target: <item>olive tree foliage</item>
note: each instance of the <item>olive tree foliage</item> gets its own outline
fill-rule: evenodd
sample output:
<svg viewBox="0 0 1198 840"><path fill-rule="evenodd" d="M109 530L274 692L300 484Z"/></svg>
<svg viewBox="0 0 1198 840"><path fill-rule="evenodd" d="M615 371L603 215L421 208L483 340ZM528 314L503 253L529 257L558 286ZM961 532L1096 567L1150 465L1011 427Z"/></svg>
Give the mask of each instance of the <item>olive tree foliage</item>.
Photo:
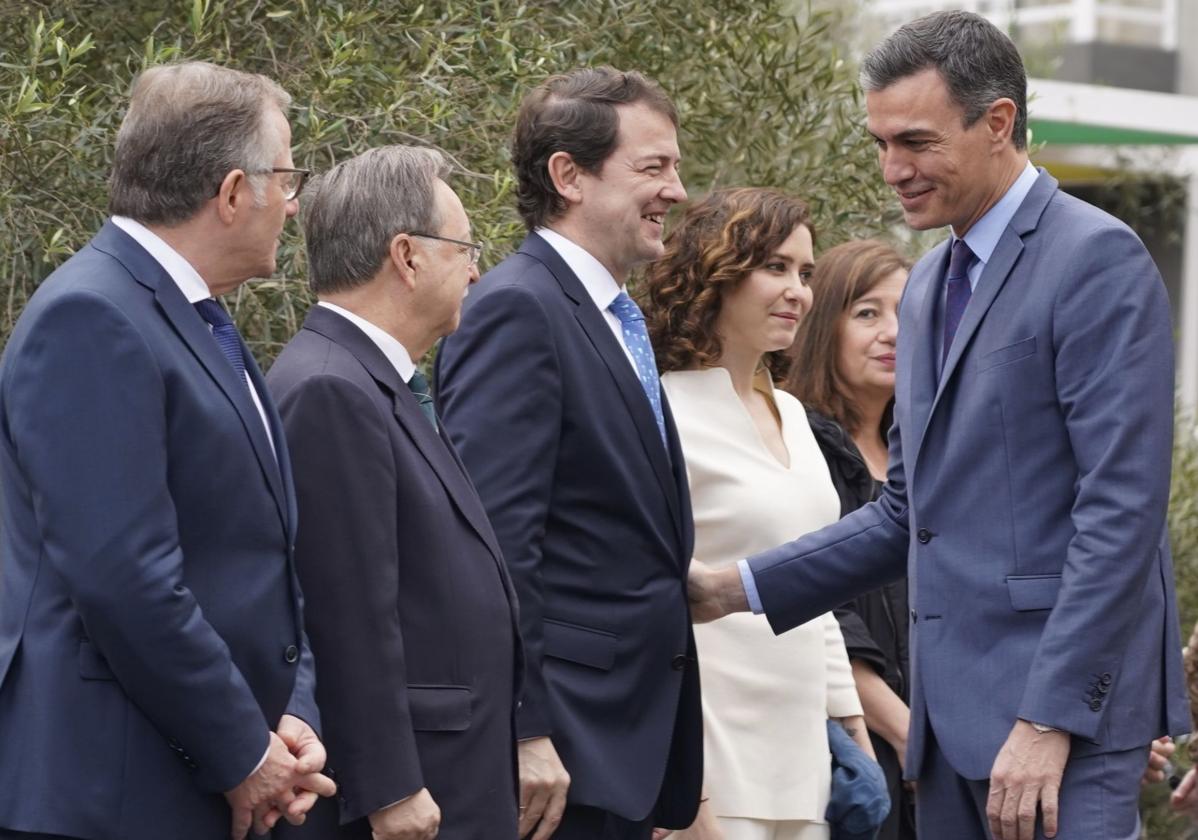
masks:
<svg viewBox="0 0 1198 840"><path fill-rule="evenodd" d="M493 265L516 245L524 232L515 210L507 139L522 94L550 74L601 63L642 71L659 80L674 97L680 113L684 180L693 196L719 185L768 185L788 189L812 201L824 246L852 236L879 234L895 217L866 134L855 69L831 35L844 21L818 4L753 0L641 0L441 2L370 0L336 3L285 0L197 0L166 4L136 0L115 4L0 1L0 279L5 305L0 314L0 338L6 337L23 303L41 280L91 237L104 218L112 146L134 74L151 63L198 58L269 75L291 93L295 165L319 171L377 144L431 144L449 155L457 170L452 180L471 216L476 236L489 243L482 267ZM298 327L309 301L298 224L287 225L275 278L246 284L230 301L241 329L262 362L267 363Z"/></svg>

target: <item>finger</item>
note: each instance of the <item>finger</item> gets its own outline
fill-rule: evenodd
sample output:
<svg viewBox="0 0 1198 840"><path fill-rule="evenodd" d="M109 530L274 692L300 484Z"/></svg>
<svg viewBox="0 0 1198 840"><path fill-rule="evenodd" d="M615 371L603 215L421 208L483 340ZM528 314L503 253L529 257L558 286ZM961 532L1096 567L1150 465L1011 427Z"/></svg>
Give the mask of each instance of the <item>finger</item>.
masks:
<svg viewBox="0 0 1198 840"><path fill-rule="evenodd" d="M1040 795L1040 803L1043 819L1044 834L1048 839L1056 836L1058 827L1059 807L1059 786L1051 784L1043 786Z"/></svg>
<svg viewBox="0 0 1198 840"><path fill-rule="evenodd" d="M1005 790L1000 816L1000 834L998 840L1019 840L1018 829L1018 813L1022 790L1022 786Z"/></svg>
<svg viewBox="0 0 1198 840"><path fill-rule="evenodd" d="M254 834L261 835L269 833L271 827L266 824L264 818L267 812L255 809L253 814L252 825Z"/></svg>
<svg viewBox="0 0 1198 840"><path fill-rule="evenodd" d="M560 825L566 802L566 793L565 788L558 788L549 799L532 840L548 840Z"/></svg>
<svg viewBox="0 0 1198 840"><path fill-rule="evenodd" d="M322 797L329 797L337 792L336 783L330 778L322 773L313 772L301 776L295 780L295 784L301 791L310 791ZM286 804L290 804L295 798L296 794L292 791Z"/></svg>
<svg viewBox="0 0 1198 840"><path fill-rule="evenodd" d="M294 818L298 818L301 822L306 814L317 802L319 797L317 793L305 790L300 792L292 803L287 808L284 816L293 824L300 824L294 822Z"/></svg>
<svg viewBox="0 0 1198 840"><path fill-rule="evenodd" d="M278 822L282 816L282 812L276 807L272 807L264 813L261 819L262 824L266 827L268 833Z"/></svg>
<svg viewBox="0 0 1198 840"><path fill-rule="evenodd" d="M302 746L296 755L297 761L295 770L298 775L303 775L318 772L323 769L327 759L327 754L323 745L318 740L312 740Z"/></svg>
<svg viewBox="0 0 1198 840"><path fill-rule="evenodd" d="M1000 786L995 784L992 779L986 807L986 814L991 834L995 840L1004 840L1001 819L1002 810L1004 806L1004 789Z"/></svg>
<svg viewBox="0 0 1198 840"><path fill-rule="evenodd" d="M252 813L249 809L243 808L234 808L232 813L231 834L232 840L244 840L250 829L253 821Z"/></svg>
<svg viewBox="0 0 1198 840"><path fill-rule="evenodd" d="M1035 825L1037 813L1037 806L1040 800L1040 790L1034 787L1026 787L1023 792L1016 807L1016 837L1020 840L1035 840Z"/></svg>
<svg viewBox="0 0 1198 840"><path fill-rule="evenodd" d="M528 836L537 824L547 803L547 797L539 786L530 783L522 786L521 797L524 803L520 812L520 819L518 825L518 833L521 838Z"/></svg>

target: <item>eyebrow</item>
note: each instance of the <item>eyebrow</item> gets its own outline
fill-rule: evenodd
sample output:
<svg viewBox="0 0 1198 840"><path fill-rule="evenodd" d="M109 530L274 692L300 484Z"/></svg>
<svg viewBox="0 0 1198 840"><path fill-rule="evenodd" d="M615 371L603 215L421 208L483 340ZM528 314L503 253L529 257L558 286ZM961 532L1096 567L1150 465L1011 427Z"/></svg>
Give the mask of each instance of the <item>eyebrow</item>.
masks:
<svg viewBox="0 0 1198 840"><path fill-rule="evenodd" d="M766 259L771 260L779 260L789 264L795 262L794 259L780 252L774 252L771 256ZM805 261L799 265L804 268L814 268L814 261Z"/></svg>
<svg viewBox="0 0 1198 840"><path fill-rule="evenodd" d="M937 132L929 128L913 128L901 131L894 135L894 141L907 141L921 139L930 139L939 136ZM880 142L887 142L886 140L867 128L867 133L876 140Z"/></svg>
<svg viewBox="0 0 1198 840"><path fill-rule="evenodd" d="M665 165L673 161L676 165L681 163L681 158L674 159L671 155L664 153L658 154L649 154L635 159L637 164L652 163L656 163Z"/></svg>

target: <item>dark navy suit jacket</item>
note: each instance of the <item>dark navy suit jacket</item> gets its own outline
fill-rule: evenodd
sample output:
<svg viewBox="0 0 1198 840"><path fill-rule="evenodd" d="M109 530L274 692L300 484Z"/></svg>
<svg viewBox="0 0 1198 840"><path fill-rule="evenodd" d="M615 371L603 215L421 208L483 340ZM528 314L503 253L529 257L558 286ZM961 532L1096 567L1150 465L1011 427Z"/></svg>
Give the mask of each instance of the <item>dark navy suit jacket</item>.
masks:
<svg viewBox="0 0 1198 840"><path fill-rule="evenodd" d="M290 836L371 838L367 815L427 787L440 808L442 840L515 840L517 817L514 716L520 661L515 595L484 509L449 441L436 433L393 365L363 331L332 309L316 306L269 371L268 383L279 405L293 455L300 515L297 566L307 597L307 624L317 662L317 695L340 800L320 803L300 831L283 829Z"/></svg>
<svg viewBox="0 0 1198 840"><path fill-rule="evenodd" d="M163 268L128 235L111 223L41 285L19 320L0 364L0 511L0 827L105 840L170 837L204 840L228 835L231 815L221 792L236 786L257 766L284 711L317 725L311 660L302 632L300 592L292 564L295 505L281 427L253 358L244 349L248 371L261 395L277 448L272 452L260 415L207 326Z"/></svg>
<svg viewBox="0 0 1198 840"><path fill-rule="evenodd" d="M1157 735L1188 731L1174 585L1165 518L1170 481L1174 386L1172 332L1166 290L1139 238L1118 220L1058 190L1056 181L1042 171L999 240L964 315L939 380L935 377L936 308L949 258L948 241L933 249L913 269L900 307L894 428L890 432L889 476L880 499L827 528L749 560L772 628L781 633L865 590L908 573L912 614L912 725L906 767L910 777L918 774L931 726L941 751L962 777L985 780L1017 717L1072 732L1074 756L1144 747Z"/></svg>
<svg viewBox="0 0 1198 840"><path fill-rule="evenodd" d="M669 445L667 452L641 384L615 336L574 273L545 240L534 234L469 292L460 329L444 342L437 359L437 394L444 421L485 503L519 594L529 673L518 721L520 738L549 735L571 776L569 802L604 809L632 821L653 817L658 826L685 827L694 819L702 776L699 684L685 586L694 537L684 463L668 404L664 406Z"/></svg>

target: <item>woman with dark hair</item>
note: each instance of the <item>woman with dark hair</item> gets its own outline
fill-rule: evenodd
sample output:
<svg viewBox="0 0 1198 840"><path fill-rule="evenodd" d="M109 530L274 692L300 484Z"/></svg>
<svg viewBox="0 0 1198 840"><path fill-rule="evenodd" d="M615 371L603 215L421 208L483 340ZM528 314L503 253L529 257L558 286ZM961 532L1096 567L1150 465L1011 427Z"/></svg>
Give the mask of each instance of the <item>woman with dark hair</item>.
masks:
<svg viewBox="0 0 1198 840"><path fill-rule="evenodd" d="M805 203L772 189L736 189L716 191L690 208L665 243L665 256L650 268L643 290L646 321L687 464L695 526L695 561L724 565L836 520L841 506L801 404L774 386L785 379L790 363L787 351L812 300L808 282L814 261L812 223ZM840 630L831 613L778 637L759 616L739 614L694 627L701 662L705 740L705 798L695 824L681 836L706 840L823 840L830 835L824 816L829 797L830 767L826 721L837 718L872 755Z"/></svg>
<svg viewBox="0 0 1198 840"><path fill-rule="evenodd" d="M897 307L911 264L890 245L874 240L847 242L826 251L817 262L811 284L814 302L800 329L791 355L795 362L786 387L806 408L812 430L826 459L843 516L872 500L885 480L888 456L886 440L894 394ZM887 778L893 807L879 834L880 840L908 840L915 837L913 798L901 780L909 719L907 586L905 578L859 597L834 612L840 623L873 747Z"/></svg>

